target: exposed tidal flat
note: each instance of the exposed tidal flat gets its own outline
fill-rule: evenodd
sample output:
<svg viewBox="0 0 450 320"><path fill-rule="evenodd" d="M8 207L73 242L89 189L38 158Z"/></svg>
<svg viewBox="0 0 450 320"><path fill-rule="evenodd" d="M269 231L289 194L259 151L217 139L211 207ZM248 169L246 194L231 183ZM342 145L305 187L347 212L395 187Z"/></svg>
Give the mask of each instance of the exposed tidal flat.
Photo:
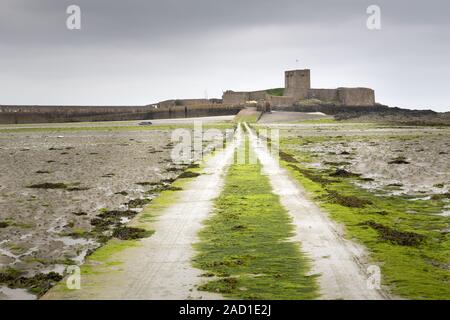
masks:
<svg viewBox="0 0 450 320"><path fill-rule="evenodd" d="M166 124L144 127L135 124L118 125L112 122L79 126L45 125L15 128L11 126L0 132L0 299L11 297L24 297L24 288L39 296L61 278L68 266L81 264L87 256L113 236L123 239L140 235L136 230L126 229L127 223L146 205L163 190L170 189L173 182L189 165L173 163L171 155L174 143L171 136L174 129L181 128L192 131L192 123ZM210 123L204 127L222 129L230 127L227 123Z"/></svg>

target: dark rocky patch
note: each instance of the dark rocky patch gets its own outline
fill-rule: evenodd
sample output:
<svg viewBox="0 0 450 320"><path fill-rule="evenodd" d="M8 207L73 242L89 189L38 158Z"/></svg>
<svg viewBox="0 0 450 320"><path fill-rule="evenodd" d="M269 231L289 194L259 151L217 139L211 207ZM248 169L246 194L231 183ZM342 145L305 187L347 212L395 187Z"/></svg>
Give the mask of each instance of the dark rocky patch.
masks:
<svg viewBox="0 0 450 320"><path fill-rule="evenodd" d="M291 164L288 166L302 174L303 176L312 181L318 183L322 185L330 184L331 183L336 182L336 180L333 180L324 178L320 175L316 174L312 171L306 169L302 169L294 165Z"/></svg>
<svg viewBox="0 0 450 320"><path fill-rule="evenodd" d="M448 193L438 194L436 194L431 196L431 199L437 201L439 200L450 199L450 192L446 192Z"/></svg>
<svg viewBox="0 0 450 320"><path fill-rule="evenodd" d="M115 174L113 173L108 173L100 177L105 178L111 178L115 176Z"/></svg>
<svg viewBox="0 0 450 320"><path fill-rule="evenodd" d="M44 170L43 170L39 170L34 173L39 174L49 174L52 172Z"/></svg>
<svg viewBox="0 0 450 320"><path fill-rule="evenodd" d="M389 184L386 186L391 187L403 187L403 184L399 183L391 183L393 184Z"/></svg>
<svg viewBox="0 0 450 320"><path fill-rule="evenodd" d="M109 219L93 218L90 223L92 223L90 224L98 229L102 229L109 228L109 226L113 225L114 223L115 222Z"/></svg>
<svg viewBox="0 0 450 320"><path fill-rule="evenodd" d="M157 182L149 182L145 181L143 182L137 182L136 185L145 186L152 186L160 184Z"/></svg>
<svg viewBox="0 0 450 320"><path fill-rule="evenodd" d="M404 156L399 156L388 162L388 164L410 164L410 162L408 162Z"/></svg>
<svg viewBox="0 0 450 320"><path fill-rule="evenodd" d="M354 173L353 173L343 169L336 169L336 171L330 174L330 176L335 177L350 178L359 177L362 175Z"/></svg>
<svg viewBox="0 0 450 320"><path fill-rule="evenodd" d="M66 184L62 183L47 183L34 184L27 187L29 188L38 189L67 189L68 187Z"/></svg>
<svg viewBox="0 0 450 320"><path fill-rule="evenodd" d="M7 270L0 272L0 283L7 286L11 288L22 288L26 289L40 297L64 277L56 272L51 272L47 274L39 273L32 277L25 277L20 271L13 269L7 269Z"/></svg>
<svg viewBox="0 0 450 320"><path fill-rule="evenodd" d="M412 110L386 106L381 104L376 104L373 106L347 106L334 103L323 103L325 102L312 105L300 105L281 109L285 111L314 112L322 112L329 115L333 115L336 120L345 120L387 123L405 125L431 125L438 126L442 125L446 126L450 125L450 112L440 113L430 110ZM275 110L280 109L280 108L275 108Z"/></svg>
<svg viewBox="0 0 450 320"><path fill-rule="evenodd" d="M354 208L362 208L368 205L372 204L372 202L371 201L356 197L357 196L344 196L333 190L328 190L328 195L326 196L327 200L333 203L338 204L342 206Z"/></svg>
<svg viewBox="0 0 450 320"><path fill-rule="evenodd" d="M363 181L370 182L375 181L375 179L366 177L362 177L359 179Z"/></svg>
<svg viewBox="0 0 450 320"><path fill-rule="evenodd" d="M96 237L100 239L99 241L103 242L109 239L104 234L104 232L118 227L121 225L120 221L122 217L133 218L138 213L131 210L120 211L122 210L104 210L94 218L90 222L94 228L93 232Z"/></svg>
<svg viewBox="0 0 450 320"><path fill-rule="evenodd" d="M343 166L352 164L349 162L344 162L346 161L337 162L328 161L324 162L325 165L334 166Z"/></svg>
<svg viewBox="0 0 450 320"><path fill-rule="evenodd" d="M402 232L375 222L373 221L368 221L364 223L364 224L378 231L382 239L390 242L396 244L404 246L417 246L425 240L425 236L416 233L410 232Z"/></svg>
<svg viewBox="0 0 450 320"><path fill-rule="evenodd" d="M180 187L179 187L168 185L170 186L165 187L164 190L173 191L179 191L184 190Z"/></svg>
<svg viewBox="0 0 450 320"><path fill-rule="evenodd" d="M126 217L130 218L134 217L137 213L137 212L130 210L123 210L125 211L117 210L111 210L109 211L102 211L97 217L105 219L114 220L114 222L119 221L121 217Z"/></svg>
<svg viewBox="0 0 450 320"><path fill-rule="evenodd" d="M154 233L141 228L125 227L120 227L115 229L113 233L113 237L123 240L132 240L145 238L149 237Z"/></svg>
<svg viewBox="0 0 450 320"><path fill-rule="evenodd" d="M280 159L289 163L299 163L299 162L296 158L291 155L280 150L279 153L279 155Z"/></svg>
<svg viewBox="0 0 450 320"><path fill-rule="evenodd" d="M67 191L71 191L69 192L76 191L85 191L91 189L87 187L67 187Z"/></svg>
<svg viewBox="0 0 450 320"><path fill-rule="evenodd" d="M0 228L5 228L9 226L9 223L5 221L0 221Z"/></svg>
<svg viewBox="0 0 450 320"><path fill-rule="evenodd" d="M148 204L153 200L150 199L135 199L131 200L127 203L125 204L130 208L138 208L143 207Z"/></svg>
<svg viewBox="0 0 450 320"><path fill-rule="evenodd" d="M194 178L200 176L200 174L198 173L193 172L189 171L186 171L184 172L180 175L177 177L181 179L186 178Z"/></svg>
<svg viewBox="0 0 450 320"><path fill-rule="evenodd" d="M85 216L88 214L85 212L80 211L76 212L71 213L77 216Z"/></svg>

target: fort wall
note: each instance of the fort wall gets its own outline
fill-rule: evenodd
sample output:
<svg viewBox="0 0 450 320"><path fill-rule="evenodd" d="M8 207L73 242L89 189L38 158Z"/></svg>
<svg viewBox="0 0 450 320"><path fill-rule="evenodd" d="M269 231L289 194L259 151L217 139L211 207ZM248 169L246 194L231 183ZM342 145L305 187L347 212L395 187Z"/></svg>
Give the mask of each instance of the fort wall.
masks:
<svg viewBox="0 0 450 320"><path fill-rule="evenodd" d="M249 92L243 92L225 91L222 98L224 104L245 104L246 101L249 101L250 95L249 97Z"/></svg>
<svg viewBox="0 0 450 320"><path fill-rule="evenodd" d="M375 95L374 90L367 88L338 88L338 98L340 103L347 106L371 106L375 105Z"/></svg>
<svg viewBox="0 0 450 320"><path fill-rule="evenodd" d="M266 101L268 102L270 106L279 107L286 107L294 105L294 104L297 100L293 97L285 96L275 96L267 95L266 97Z"/></svg>
<svg viewBox="0 0 450 320"><path fill-rule="evenodd" d="M261 90L259 91L253 91L249 92L249 100L247 101L256 101L265 100L266 96L266 90Z"/></svg>
<svg viewBox="0 0 450 320"><path fill-rule="evenodd" d="M337 101L339 100L338 91L337 89L309 89L308 92L307 98L310 99L315 99L327 102L333 101Z"/></svg>
<svg viewBox="0 0 450 320"><path fill-rule="evenodd" d="M222 99L224 104L244 104L248 101L256 101L265 100L266 96L266 90L261 90L257 91L239 92L232 91L228 91L224 92L223 97Z"/></svg>

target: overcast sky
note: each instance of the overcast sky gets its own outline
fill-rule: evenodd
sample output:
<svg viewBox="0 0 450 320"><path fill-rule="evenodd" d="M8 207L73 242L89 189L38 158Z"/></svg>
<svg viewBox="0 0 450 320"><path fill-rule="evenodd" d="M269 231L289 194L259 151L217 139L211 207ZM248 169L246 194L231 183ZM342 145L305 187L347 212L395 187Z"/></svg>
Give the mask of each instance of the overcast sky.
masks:
<svg viewBox="0 0 450 320"><path fill-rule="evenodd" d="M377 101L392 106L450 111L450 0L409 1L405 0L310 0L126 0L0 0L0 104L128 105L143 105L171 98L188 98L221 97L223 90L253 90L284 86L284 70L311 68L313 88L332 88L342 86L362 86L375 88ZM81 7L81 30L68 30L66 26L67 7L73 3ZM367 30L367 6L375 4L381 8L381 30Z"/></svg>

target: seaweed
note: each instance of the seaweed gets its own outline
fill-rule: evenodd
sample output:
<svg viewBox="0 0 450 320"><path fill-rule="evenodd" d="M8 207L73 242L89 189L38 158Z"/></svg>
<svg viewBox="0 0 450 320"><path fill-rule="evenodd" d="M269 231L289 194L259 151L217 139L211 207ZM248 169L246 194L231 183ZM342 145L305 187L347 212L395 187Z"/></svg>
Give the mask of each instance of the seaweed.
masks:
<svg viewBox="0 0 450 320"><path fill-rule="evenodd" d="M289 164L288 166L293 169L297 171L305 177L310 180L314 182L318 183L322 185L331 184L329 183L338 182L335 180L327 179L318 174L315 174L313 171L305 169L302 169L295 165Z"/></svg>
<svg viewBox="0 0 450 320"><path fill-rule="evenodd" d="M126 203L126 205L130 208L138 208L143 207L152 201L151 199L133 199Z"/></svg>
<svg viewBox="0 0 450 320"><path fill-rule="evenodd" d="M345 196L340 194L336 191L332 190L328 190L327 198L330 202L341 205L342 206L353 208L362 208L368 205L372 204L373 203L369 200L359 198L355 196Z"/></svg>
<svg viewBox="0 0 450 320"><path fill-rule="evenodd" d="M195 172L190 171L186 171L184 172L180 175L177 177L181 179L186 178L194 178L200 176L200 174Z"/></svg>
<svg viewBox="0 0 450 320"><path fill-rule="evenodd" d="M58 282L62 280L63 276L59 274L54 272L50 272L46 274L42 273L37 274L31 277L27 277L23 275L23 273L15 269L6 269L0 273L0 284L3 284L11 288L22 288L27 289L38 296L42 296L46 292Z"/></svg>
<svg viewBox="0 0 450 320"><path fill-rule="evenodd" d="M153 233L152 231L148 231L144 229L140 228L126 227L119 227L113 231L113 237L117 238L121 240L132 240L145 238L150 237Z"/></svg>
<svg viewBox="0 0 450 320"><path fill-rule="evenodd" d="M0 221L0 228L7 228L10 224L6 221Z"/></svg>
<svg viewBox="0 0 450 320"><path fill-rule="evenodd" d="M378 231L382 239L390 242L396 244L404 246L416 246L420 244L425 240L425 236L416 233L399 231L384 225L377 223L373 221L368 221L364 223L364 224Z"/></svg>
<svg viewBox="0 0 450 320"><path fill-rule="evenodd" d="M352 173L352 172L342 169L336 169L336 171L330 174L330 176L335 177L341 177L346 178L359 177L362 175L360 174Z"/></svg>
<svg viewBox="0 0 450 320"><path fill-rule="evenodd" d="M450 192L448 192L446 193L440 194L436 194L431 196L431 200L437 201L446 199L450 199Z"/></svg>
<svg viewBox="0 0 450 320"><path fill-rule="evenodd" d="M410 164L410 162L406 160L407 159L403 156L399 156L388 162L388 164Z"/></svg>
<svg viewBox="0 0 450 320"><path fill-rule="evenodd" d="M41 189L67 189L68 187L66 184L62 183L48 183L46 182L44 183L29 185L28 188Z"/></svg>

